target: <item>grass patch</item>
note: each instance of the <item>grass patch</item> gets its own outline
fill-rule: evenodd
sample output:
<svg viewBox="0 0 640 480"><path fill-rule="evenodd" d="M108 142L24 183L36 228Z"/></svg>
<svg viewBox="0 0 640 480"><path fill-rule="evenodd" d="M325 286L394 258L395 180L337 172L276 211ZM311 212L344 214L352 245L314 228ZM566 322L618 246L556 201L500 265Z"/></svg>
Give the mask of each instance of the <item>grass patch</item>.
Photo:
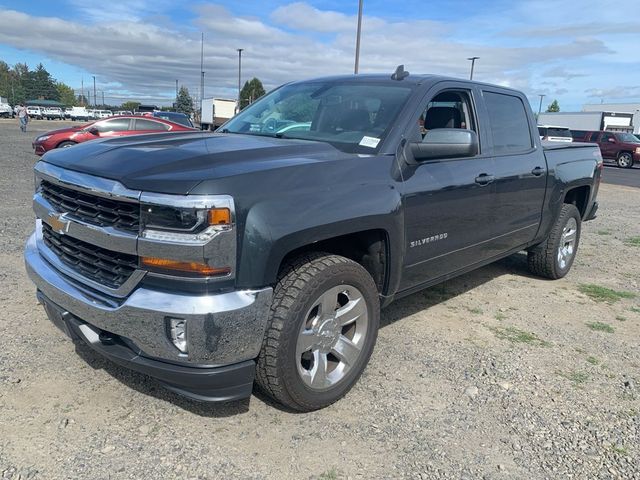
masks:
<svg viewBox="0 0 640 480"><path fill-rule="evenodd" d="M597 233L599 235L610 235L613 233L609 230L598 230Z"/></svg>
<svg viewBox="0 0 640 480"><path fill-rule="evenodd" d="M593 284L580 284L578 288L581 293L585 294L595 301L598 302L603 302L614 303L624 298L635 298L635 293L624 291L618 291L605 287Z"/></svg>
<svg viewBox="0 0 640 480"><path fill-rule="evenodd" d="M628 451L625 447L621 447L616 445L612 445L611 448L612 451L617 454L620 455L624 456L628 455Z"/></svg>
<svg viewBox="0 0 640 480"><path fill-rule="evenodd" d="M626 244L630 246L640 247L640 236L633 236L635 237L631 237L626 240L625 243Z"/></svg>
<svg viewBox="0 0 640 480"><path fill-rule="evenodd" d="M589 378L589 374L585 372L580 372L572 371L561 375L563 376L574 383L576 385L581 385L585 383Z"/></svg>
<svg viewBox="0 0 640 480"><path fill-rule="evenodd" d="M635 313L640 313L640 308L638 307L630 307L630 311L634 312Z"/></svg>
<svg viewBox="0 0 640 480"><path fill-rule="evenodd" d="M627 320L627 318L621 315L618 315L614 318L616 318L616 320L623 322Z"/></svg>
<svg viewBox="0 0 640 480"><path fill-rule="evenodd" d="M472 308L468 308L469 312L475 314L479 315L483 314L483 311L479 308L476 307Z"/></svg>
<svg viewBox="0 0 640 480"><path fill-rule="evenodd" d="M499 312L495 314L495 319L501 321L506 319L508 317L503 313Z"/></svg>
<svg viewBox="0 0 640 480"><path fill-rule="evenodd" d="M331 468L331 469L324 472L318 477L318 480L337 480L338 476L338 474L335 468Z"/></svg>
<svg viewBox="0 0 640 480"><path fill-rule="evenodd" d="M600 331L608 333L614 333L615 329L610 325L606 323L602 322L589 322L585 324L587 325L587 327L595 331Z"/></svg>
<svg viewBox="0 0 640 480"><path fill-rule="evenodd" d="M517 327L511 326L507 327L490 327L498 339L509 341L513 343L523 343L544 346L549 346L550 343L539 338L536 334L518 329Z"/></svg>
<svg viewBox="0 0 640 480"><path fill-rule="evenodd" d="M587 362L593 365L598 365L600 362L596 357L592 356L588 356L586 359Z"/></svg>

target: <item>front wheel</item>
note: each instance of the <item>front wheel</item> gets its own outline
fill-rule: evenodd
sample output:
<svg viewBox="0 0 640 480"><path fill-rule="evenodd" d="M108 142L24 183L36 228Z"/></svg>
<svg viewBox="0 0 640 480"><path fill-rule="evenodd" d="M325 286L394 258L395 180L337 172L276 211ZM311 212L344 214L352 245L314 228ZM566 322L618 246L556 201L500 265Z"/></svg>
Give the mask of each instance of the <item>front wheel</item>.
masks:
<svg viewBox="0 0 640 480"><path fill-rule="evenodd" d="M544 242L528 251L528 267L533 274L552 279L558 279L564 277L569 271L575 258L579 244L581 229L581 218L578 209L573 204L563 204L561 211L548 237Z"/></svg>
<svg viewBox="0 0 640 480"><path fill-rule="evenodd" d="M67 148L76 145L76 142L70 141L63 141L65 142L61 142L56 148Z"/></svg>
<svg viewBox="0 0 640 480"><path fill-rule="evenodd" d="M622 168L631 168L633 165L633 157L631 153L627 152L622 152L618 155L617 160L617 165Z"/></svg>
<svg viewBox="0 0 640 480"><path fill-rule="evenodd" d="M261 389L278 402L298 411L310 411L328 406L344 396L357 381L368 363L376 341L380 314L378 294L375 283L367 271L356 262L337 255L316 253L298 258L283 268L275 289L269 322L258 361L256 380Z"/></svg>

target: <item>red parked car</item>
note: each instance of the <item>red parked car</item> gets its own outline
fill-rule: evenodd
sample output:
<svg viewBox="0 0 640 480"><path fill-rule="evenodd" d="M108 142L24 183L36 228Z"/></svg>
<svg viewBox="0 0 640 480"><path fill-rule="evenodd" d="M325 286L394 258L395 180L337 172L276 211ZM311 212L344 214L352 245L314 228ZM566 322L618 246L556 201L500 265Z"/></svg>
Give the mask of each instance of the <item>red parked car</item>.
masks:
<svg viewBox="0 0 640 480"><path fill-rule="evenodd" d="M178 131L194 131L195 129L163 119L137 116L118 116L96 121L80 126L76 126L50 131L34 139L33 146L36 155L41 155L52 149L69 147L79 143L100 138L151 133Z"/></svg>
<svg viewBox="0 0 640 480"><path fill-rule="evenodd" d="M615 161L618 166L624 168L631 168L635 164L640 163L640 140L634 135L630 133L607 131L576 131L574 134L574 141L581 142L597 143L600 148L602 157L606 161Z"/></svg>

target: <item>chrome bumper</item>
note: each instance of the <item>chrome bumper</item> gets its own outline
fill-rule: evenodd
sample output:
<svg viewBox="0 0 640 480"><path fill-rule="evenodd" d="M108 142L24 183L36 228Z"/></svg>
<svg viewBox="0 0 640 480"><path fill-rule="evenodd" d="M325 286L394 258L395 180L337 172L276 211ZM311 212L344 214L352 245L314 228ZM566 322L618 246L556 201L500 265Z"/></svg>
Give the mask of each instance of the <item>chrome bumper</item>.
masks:
<svg viewBox="0 0 640 480"><path fill-rule="evenodd" d="M86 323L129 340L140 350L140 355L181 364L204 366L224 366L256 358L261 347L272 297L272 289L237 291L212 295L195 295L157 291L141 287L135 288L125 299L108 297L67 277L45 260L38 251L36 232L27 241L25 252L25 261L27 273L40 292L55 304ZM167 337L167 318L178 318L187 320L188 355L181 354Z"/></svg>

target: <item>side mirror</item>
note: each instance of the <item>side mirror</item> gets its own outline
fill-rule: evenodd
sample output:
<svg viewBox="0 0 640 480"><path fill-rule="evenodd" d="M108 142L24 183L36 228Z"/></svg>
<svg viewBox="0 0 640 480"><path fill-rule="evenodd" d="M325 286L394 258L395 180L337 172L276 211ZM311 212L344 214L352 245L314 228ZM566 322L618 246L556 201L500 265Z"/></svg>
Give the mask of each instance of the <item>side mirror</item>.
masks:
<svg viewBox="0 0 640 480"><path fill-rule="evenodd" d="M608 142L611 143L616 143L616 142L615 138L608 138Z"/></svg>
<svg viewBox="0 0 640 480"><path fill-rule="evenodd" d="M93 134L91 135L99 136L99 129L96 127L94 126L87 129L87 132Z"/></svg>
<svg viewBox="0 0 640 480"><path fill-rule="evenodd" d="M416 161L423 161L433 159L462 158L475 156L479 151L479 143L477 134L472 130L449 128L429 130L425 136L422 142L415 142L410 144L411 151Z"/></svg>

